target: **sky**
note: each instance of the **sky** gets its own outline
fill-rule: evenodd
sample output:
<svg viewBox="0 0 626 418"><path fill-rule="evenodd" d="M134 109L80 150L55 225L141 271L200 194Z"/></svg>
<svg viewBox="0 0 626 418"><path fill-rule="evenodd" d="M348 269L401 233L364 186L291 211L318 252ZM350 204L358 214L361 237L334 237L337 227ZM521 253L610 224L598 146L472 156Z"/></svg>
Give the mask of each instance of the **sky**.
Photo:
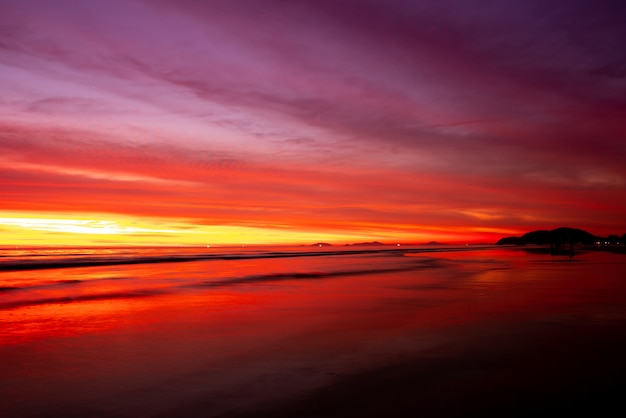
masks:
<svg viewBox="0 0 626 418"><path fill-rule="evenodd" d="M565 226L581 228L598 235L626 233L626 7L622 1L538 0L107 0L0 0L0 245L110 245L117 244L228 245L379 241L387 243L452 242L496 242L500 237Z"/></svg>

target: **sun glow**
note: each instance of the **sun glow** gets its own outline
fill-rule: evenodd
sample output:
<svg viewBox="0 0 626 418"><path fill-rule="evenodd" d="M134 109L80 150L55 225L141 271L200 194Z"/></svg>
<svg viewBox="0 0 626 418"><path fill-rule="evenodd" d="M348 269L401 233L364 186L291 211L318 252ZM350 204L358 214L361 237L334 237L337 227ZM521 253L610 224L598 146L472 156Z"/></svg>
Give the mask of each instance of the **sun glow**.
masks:
<svg viewBox="0 0 626 418"><path fill-rule="evenodd" d="M376 240L385 243L420 243L432 241L453 243L466 242L495 242L493 236L504 233L500 228L472 228L468 237L467 229L452 226L447 228L422 225L360 223L346 224L341 231L334 225L311 225L299 228L278 224L267 224L263 226L211 224L197 220L180 218L138 217L105 213L68 213L0 212L1 246L95 245L191 245L195 246L220 245L253 245L262 244L277 245L308 244L316 242L343 244Z"/></svg>
<svg viewBox="0 0 626 418"><path fill-rule="evenodd" d="M2 233L0 244L5 246L50 245L233 245L260 244L303 244L320 241L346 243L365 240L367 236L356 233L344 234L328 231L304 231L286 228L227 225L207 225L183 219L138 218L109 214L52 214L48 217L37 214L4 213L0 218L0 229Z"/></svg>
<svg viewBox="0 0 626 418"><path fill-rule="evenodd" d="M30 218L0 218L0 225L11 226L15 226L36 231L59 232L64 233L87 234L118 235L152 232L165 233L176 233L181 231L165 229L155 229L120 225L117 221L85 219L80 220L72 219L52 219Z"/></svg>

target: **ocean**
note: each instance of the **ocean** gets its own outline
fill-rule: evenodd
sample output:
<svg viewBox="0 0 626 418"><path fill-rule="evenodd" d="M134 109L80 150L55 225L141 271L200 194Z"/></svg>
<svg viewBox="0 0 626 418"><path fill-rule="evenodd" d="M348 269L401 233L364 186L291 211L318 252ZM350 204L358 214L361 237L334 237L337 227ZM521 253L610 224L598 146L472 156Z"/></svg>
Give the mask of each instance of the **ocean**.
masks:
<svg viewBox="0 0 626 418"><path fill-rule="evenodd" d="M345 275L365 275L375 273L410 270L437 259L424 256L442 250L441 246L415 246L407 247L385 246L345 246L341 247L317 246L281 247L258 246L254 247L193 247L57 248L0 248L0 271L2 275L0 308L6 308L53 303L63 303L178 294L183 295L193 290L259 284L269 285L284 280L326 278ZM445 246L445 251L466 251L467 246ZM405 258L406 255L424 255L420 258Z"/></svg>
<svg viewBox="0 0 626 418"><path fill-rule="evenodd" d="M626 326L626 255L600 251L581 252L571 260L543 253L491 246L426 245L422 246L393 246L150 248L0 248L0 417L124 417L347 416L355 413L364 416L457 416L462 406L466 416L508 408L523 398L528 405L575 405L581 392L597 399L597 388L624 388L626 361L622 359ZM501 400L475 401L495 391Z"/></svg>

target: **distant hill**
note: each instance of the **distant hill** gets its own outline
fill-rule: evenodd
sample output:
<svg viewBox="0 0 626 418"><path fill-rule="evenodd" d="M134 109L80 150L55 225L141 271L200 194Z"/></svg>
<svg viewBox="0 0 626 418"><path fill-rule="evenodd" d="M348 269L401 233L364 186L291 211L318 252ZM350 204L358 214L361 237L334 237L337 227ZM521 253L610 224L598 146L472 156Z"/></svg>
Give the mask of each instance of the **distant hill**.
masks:
<svg viewBox="0 0 626 418"><path fill-rule="evenodd" d="M350 244L348 244L346 245L353 246L381 246L386 245L388 244L384 244L377 241L372 241L374 242L362 242Z"/></svg>
<svg viewBox="0 0 626 418"><path fill-rule="evenodd" d="M556 243L568 243L589 245L593 244L601 238L581 229L563 227L551 230L540 230L528 232L520 237L506 237L499 240L496 245L525 245L529 244L540 245L548 245Z"/></svg>

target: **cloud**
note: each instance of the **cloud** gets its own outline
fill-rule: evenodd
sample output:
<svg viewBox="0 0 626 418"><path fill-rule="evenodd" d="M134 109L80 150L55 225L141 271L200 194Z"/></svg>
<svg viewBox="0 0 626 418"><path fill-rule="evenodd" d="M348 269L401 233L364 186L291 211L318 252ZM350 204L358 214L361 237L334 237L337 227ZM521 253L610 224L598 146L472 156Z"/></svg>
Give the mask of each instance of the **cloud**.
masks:
<svg viewBox="0 0 626 418"><path fill-rule="evenodd" d="M31 2L0 2L0 72L8 83L0 103L0 168L3 173L1 204L11 208L67 211L73 206L118 213L179 217L207 224L248 225L285 225L289 228L383 228L393 225L505 226L558 221L564 213L591 224L600 212L607 221L619 223L617 214L624 206L626 138L626 100L623 69L626 56L619 42L626 36L621 2L507 1L476 4L465 1L426 2L350 0L285 2L165 0L155 2L115 1L104 3L63 0L56 4L35 0ZM613 203L589 205L590 199Z"/></svg>

